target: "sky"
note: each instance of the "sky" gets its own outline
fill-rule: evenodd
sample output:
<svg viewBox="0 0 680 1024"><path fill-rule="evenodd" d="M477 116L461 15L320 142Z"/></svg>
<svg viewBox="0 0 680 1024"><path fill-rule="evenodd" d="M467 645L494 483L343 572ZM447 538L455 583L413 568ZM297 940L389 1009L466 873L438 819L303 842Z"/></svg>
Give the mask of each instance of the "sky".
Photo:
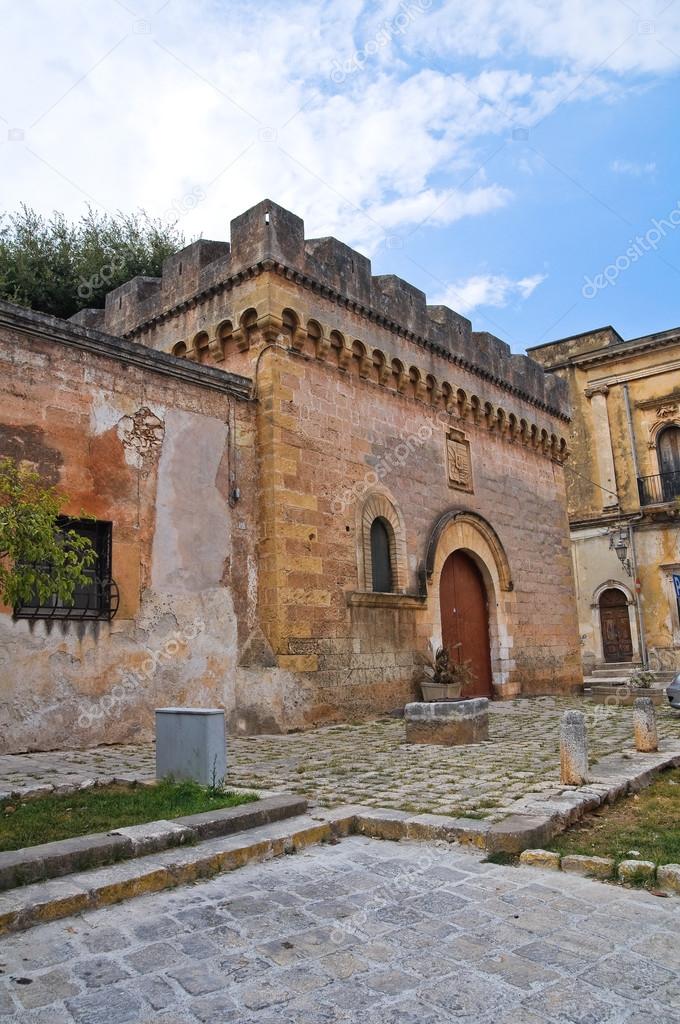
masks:
<svg viewBox="0 0 680 1024"><path fill-rule="evenodd" d="M258 4L228 0L22 0L0 0L0 211L11 211L24 202L47 215L57 209L76 219L89 205L109 213L138 209L176 222L188 241L199 236L226 240L231 219L266 196L304 217L306 237L334 235L372 258L374 273L395 273L424 290L432 303L444 303L520 350L611 323L626 339L680 325L680 0L376 0L259 0Z"/></svg>

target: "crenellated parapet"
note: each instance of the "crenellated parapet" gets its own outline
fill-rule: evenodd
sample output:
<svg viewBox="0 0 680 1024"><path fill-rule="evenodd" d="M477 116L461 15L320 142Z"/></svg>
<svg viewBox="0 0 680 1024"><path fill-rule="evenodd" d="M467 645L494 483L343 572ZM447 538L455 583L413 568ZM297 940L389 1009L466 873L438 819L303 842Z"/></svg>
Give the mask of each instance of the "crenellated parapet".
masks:
<svg viewBox="0 0 680 1024"><path fill-rule="evenodd" d="M214 307L216 296L234 311L195 335L173 343L176 353L203 361L208 356L219 365L232 342L242 350L265 311L244 309L228 293L263 274L276 274L358 318L420 347L425 355L438 357L555 417L566 420L570 417L566 384L527 356L513 354L507 344L487 332L474 332L469 320L447 307L427 304L425 293L395 275L371 275L371 260L334 238L305 239L303 220L267 199L231 221L231 243L200 239L165 260L161 278L138 277L108 294L102 328L110 333L143 343L147 334L197 308ZM367 349L359 358L362 377L374 374L374 355L360 339L339 345L332 329L320 337L320 350L327 355L335 348L341 370L347 368L354 356L352 347ZM404 393L413 383L412 367L405 367L394 377L397 390ZM395 374L385 361L378 372L383 384ZM414 390L420 400L431 388L420 380ZM300 349L302 335L291 337L291 348ZM80 318L95 315L83 310Z"/></svg>
<svg viewBox="0 0 680 1024"><path fill-rule="evenodd" d="M172 355L203 363L228 366L237 353L260 352L264 346L273 346L304 358L316 360L343 373L448 414L452 420L486 429L504 441L525 446L562 464L570 455L567 439L561 434L557 434L550 422L521 413L509 403L505 406L492 399L485 388L474 389L457 381L455 375L436 375L422 365L406 362L397 355L348 335L333 325L288 307L275 314L269 310L260 312L252 306L234 320L220 320L197 333L187 342L177 342Z"/></svg>

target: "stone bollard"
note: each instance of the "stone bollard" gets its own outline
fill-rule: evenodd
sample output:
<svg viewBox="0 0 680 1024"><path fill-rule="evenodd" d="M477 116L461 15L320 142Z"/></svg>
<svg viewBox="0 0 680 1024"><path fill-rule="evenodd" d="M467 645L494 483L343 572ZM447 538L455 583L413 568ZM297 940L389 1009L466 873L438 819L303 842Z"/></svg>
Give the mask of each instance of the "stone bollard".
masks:
<svg viewBox="0 0 680 1024"><path fill-rule="evenodd" d="M560 741L560 776L562 784L579 786L585 784L589 781L588 772L588 754L586 724L585 714L579 711L571 710L564 713L561 724Z"/></svg>
<svg viewBox="0 0 680 1024"><path fill-rule="evenodd" d="M635 698L633 716L635 743L638 752L653 752L658 750L658 738L655 708L652 698L648 696Z"/></svg>

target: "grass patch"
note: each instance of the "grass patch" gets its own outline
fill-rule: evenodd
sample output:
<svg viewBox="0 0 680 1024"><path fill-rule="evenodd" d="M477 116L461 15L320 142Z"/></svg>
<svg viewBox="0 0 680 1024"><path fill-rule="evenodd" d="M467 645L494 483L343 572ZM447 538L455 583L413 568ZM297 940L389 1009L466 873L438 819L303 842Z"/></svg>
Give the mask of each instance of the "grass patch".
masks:
<svg viewBox="0 0 680 1024"><path fill-rule="evenodd" d="M614 857L617 862L629 858L631 851L637 851L636 859L650 860L657 864L680 863L680 770L675 769L664 773L649 787L640 793L599 809L586 817L579 823L553 840L550 848L562 854L581 854Z"/></svg>
<svg viewBox="0 0 680 1024"><path fill-rule="evenodd" d="M508 866L514 866L518 864L518 855L500 851L490 853L484 858L483 862L497 865Z"/></svg>
<svg viewBox="0 0 680 1024"><path fill-rule="evenodd" d="M0 803L0 851L8 851L92 833L107 832L120 827L162 819L168 819L247 803L258 799L254 794L239 794L207 788L190 781L180 782L165 780L153 786L126 784L117 784L91 788L71 794L48 796L22 802L7 800Z"/></svg>

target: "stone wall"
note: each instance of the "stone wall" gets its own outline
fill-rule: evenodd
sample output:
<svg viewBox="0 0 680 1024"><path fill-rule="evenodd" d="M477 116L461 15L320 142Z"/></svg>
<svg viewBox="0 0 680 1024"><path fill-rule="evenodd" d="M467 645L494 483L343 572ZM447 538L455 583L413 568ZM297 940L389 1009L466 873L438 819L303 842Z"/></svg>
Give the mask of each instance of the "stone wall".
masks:
<svg viewBox="0 0 680 1024"><path fill-rule="evenodd" d="M672 576L680 574L678 509L672 480L664 492L657 442L664 429L680 426L680 331L673 329L625 341L610 327L533 349L534 357L568 384L573 411L569 439L572 456L566 466L568 506L572 526L573 552L583 661L587 668L602 664L604 658L599 601L604 590L619 589L627 604L634 662L647 661L652 669L667 672L680 671L680 616ZM611 532L617 529L627 535L627 563L622 564L611 545Z"/></svg>
<svg viewBox="0 0 680 1024"><path fill-rule="evenodd" d="M69 496L69 507L113 522L113 573L121 589L121 608L112 622L77 626L13 621L8 608L0 617L0 680L5 750L148 738L154 706L175 703L224 706L233 731L280 731L391 711L416 694L415 672L429 646L441 643L439 578L448 554L463 548L477 564L487 592L494 692L497 697L569 691L581 684L566 510L564 464L568 454L568 406L565 384L448 308L428 306L424 294L394 276L373 277L368 259L334 239L306 239L300 219L267 201L233 221L231 243L199 241L168 260L161 279L136 279L109 295L105 311L84 311L70 324L0 305L0 355L6 399L0 411L0 450L35 464ZM393 593L372 593L368 531L376 514L389 523L394 577Z"/></svg>
<svg viewBox="0 0 680 1024"><path fill-rule="evenodd" d="M253 520L255 502L252 407L244 399L250 383L160 356L147 356L143 350L2 304L0 311L0 378L4 384L0 413L0 453L31 464L68 497L67 512L75 516L85 513L113 523L113 574L120 591L120 607L113 621L83 623L12 620L10 609L0 609L0 749L7 751L129 741L151 737L153 707L181 703L234 707L236 655L256 611L241 567L254 564ZM231 477L238 481L243 500L232 508L229 499Z"/></svg>
<svg viewBox="0 0 680 1024"><path fill-rule="evenodd" d="M509 564L512 581L503 590L490 550L479 543L475 523L443 545L445 555L458 546L474 553L487 572L496 692L498 696L570 690L581 683L562 466L483 424L461 419L361 378L357 364L342 372L333 364L277 350L269 353L261 378L262 408L258 411L260 451L269 468L262 480L267 542L261 551L262 616L280 664L306 675L315 696L309 707L310 721L345 709L356 715L396 707L413 694L414 655L441 640L438 598L438 565L428 582L424 571L428 546L436 521L450 509L467 510L494 528ZM395 511L404 546L401 595L369 595L361 573L363 508L379 493ZM471 448L474 494L452 489L448 483L446 436L452 422L463 427Z"/></svg>

